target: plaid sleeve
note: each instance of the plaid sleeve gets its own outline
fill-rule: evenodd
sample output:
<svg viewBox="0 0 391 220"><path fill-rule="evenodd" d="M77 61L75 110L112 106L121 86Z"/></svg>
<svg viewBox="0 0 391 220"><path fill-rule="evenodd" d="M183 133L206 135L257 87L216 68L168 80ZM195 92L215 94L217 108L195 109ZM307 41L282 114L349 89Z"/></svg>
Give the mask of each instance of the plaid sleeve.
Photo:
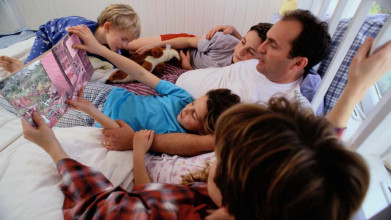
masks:
<svg viewBox="0 0 391 220"><path fill-rule="evenodd" d="M124 191L121 187L114 188L110 182L101 173L81 164L75 160L69 159L63 159L57 165L57 169L63 180L62 189L65 197L63 207L64 219L147 219L149 215L147 210L138 196Z"/></svg>
<svg viewBox="0 0 391 220"><path fill-rule="evenodd" d="M57 165L58 171L63 180L62 190L65 197L63 208L64 219L200 219L200 212L209 206L206 204L212 202L207 195L206 183L190 186L171 185L155 183L135 187L132 193L127 192L119 187L114 188L110 182L100 173L71 159L63 159Z"/></svg>

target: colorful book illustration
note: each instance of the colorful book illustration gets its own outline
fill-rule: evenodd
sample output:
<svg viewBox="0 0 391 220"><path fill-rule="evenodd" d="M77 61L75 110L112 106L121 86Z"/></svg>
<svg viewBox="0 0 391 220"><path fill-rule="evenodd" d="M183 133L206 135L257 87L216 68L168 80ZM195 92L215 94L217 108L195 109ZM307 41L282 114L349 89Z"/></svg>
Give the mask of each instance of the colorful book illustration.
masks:
<svg viewBox="0 0 391 220"><path fill-rule="evenodd" d="M76 99L78 91L89 81L94 71L85 51L71 48L73 44L81 44L80 40L77 35L67 35L60 41L53 48L29 63L7 78L0 82L0 91L5 98L26 121L33 125L31 115L34 111L38 111L47 123L51 128L70 107L64 102L69 99Z"/></svg>

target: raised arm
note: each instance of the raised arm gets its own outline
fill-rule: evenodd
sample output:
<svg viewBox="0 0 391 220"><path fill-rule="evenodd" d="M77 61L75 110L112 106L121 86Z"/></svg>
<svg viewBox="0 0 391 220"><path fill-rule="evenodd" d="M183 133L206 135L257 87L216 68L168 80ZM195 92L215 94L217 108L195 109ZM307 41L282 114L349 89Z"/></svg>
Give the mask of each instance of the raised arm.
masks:
<svg viewBox="0 0 391 220"><path fill-rule="evenodd" d="M146 45L139 48L134 52L141 54L142 54L156 47L166 47L167 44L170 44L172 48L178 49L193 48L197 48L199 40L202 38L198 36L199 37L181 37L168 40L164 41L157 41Z"/></svg>
<svg viewBox="0 0 391 220"><path fill-rule="evenodd" d="M349 69L348 80L347 84L337 102L330 112L325 117L338 128L342 128L346 127L347 123L354 108L366 94L367 89L380 79L385 73L391 69L391 42L389 42L370 55L369 54L372 44L373 38L369 37L361 46L353 59Z"/></svg>
<svg viewBox="0 0 391 220"><path fill-rule="evenodd" d="M157 85L160 81L160 79L133 61L108 49L97 41L90 30L90 29L83 25L84 26L75 26L68 28L68 32L78 35L83 41L85 43L81 45L73 45L74 48L85 50L91 53L93 53L104 57L110 61L120 69L128 74L132 76L138 81L153 89L155 89Z"/></svg>

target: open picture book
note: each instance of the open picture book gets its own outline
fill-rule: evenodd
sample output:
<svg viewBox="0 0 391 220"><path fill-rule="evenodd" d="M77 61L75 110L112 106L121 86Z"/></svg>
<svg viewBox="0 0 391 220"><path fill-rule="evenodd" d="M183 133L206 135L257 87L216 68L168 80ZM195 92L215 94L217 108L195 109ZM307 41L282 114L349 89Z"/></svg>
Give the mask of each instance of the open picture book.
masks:
<svg viewBox="0 0 391 220"><path fill-rule="evenodd" d="M31 114L35 111L39 112L47 123L51 128L70 107L64 102L69 99L76 99L78 91L89 81L94 71L85 51L72 48L72 44L82 44L77 35L70 35L68 34L51 49L27 64L4 80L0 81L0 92L4 97L26 121L33 125Z"/></svg>

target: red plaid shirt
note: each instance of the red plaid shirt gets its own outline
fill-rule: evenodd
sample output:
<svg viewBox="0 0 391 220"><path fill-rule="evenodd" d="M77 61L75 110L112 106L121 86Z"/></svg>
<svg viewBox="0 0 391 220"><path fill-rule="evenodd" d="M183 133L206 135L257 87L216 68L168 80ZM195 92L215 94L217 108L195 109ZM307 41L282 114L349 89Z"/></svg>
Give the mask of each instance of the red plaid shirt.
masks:
<svg viewBox="0 0 391 220"><path fill-rule="evenodd" d="M187 186L153 183L135 187L133 192L126 192L120 187L115 188L101 173L81 164L75 160L69 159L63 159L57 163L58 172L61 176L63 181L62 188L65 198L63 208L64 218L67 219L201 219L204 215L206 209L217 208L209 197L207 191L207 185L204 183L194 183Z"/></svg>

